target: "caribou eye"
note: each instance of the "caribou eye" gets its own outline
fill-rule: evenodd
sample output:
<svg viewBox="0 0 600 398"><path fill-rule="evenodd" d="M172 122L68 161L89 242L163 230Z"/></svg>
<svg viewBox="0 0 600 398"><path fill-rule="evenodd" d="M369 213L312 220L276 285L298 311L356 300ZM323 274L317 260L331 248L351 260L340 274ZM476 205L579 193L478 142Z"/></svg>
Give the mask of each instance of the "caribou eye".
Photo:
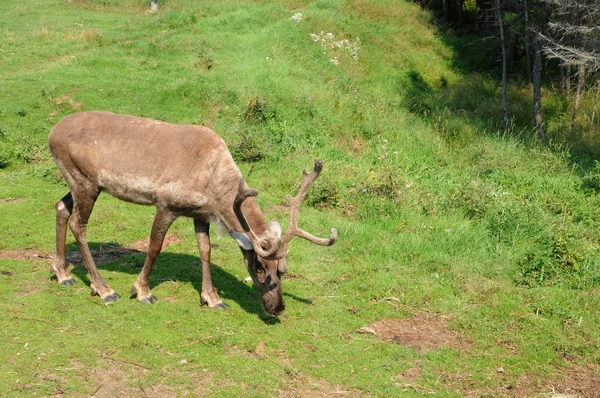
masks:
<svg viewBox="0 0 600 398"><path fill-rule="evenodd" d="M261 266L257 266L255 269L256 275L257 278L260 283L264 283L266 278L266 273L265 269Z"/></svg>

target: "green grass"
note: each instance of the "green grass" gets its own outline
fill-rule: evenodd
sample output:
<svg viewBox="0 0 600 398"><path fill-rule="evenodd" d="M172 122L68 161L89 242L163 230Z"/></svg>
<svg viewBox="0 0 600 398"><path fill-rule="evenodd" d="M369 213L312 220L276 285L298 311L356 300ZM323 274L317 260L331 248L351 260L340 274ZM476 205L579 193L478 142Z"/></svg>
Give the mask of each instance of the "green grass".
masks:
<svg viewBox="0 0 600 398"><path fill-rule="evenodd" d="M160 255L151 277L152 292L161 299L155 306L143 306L125 296L137 276L143 256L127 256L99 268L110 285L125 297L109 307L89 294L89 281L82 266L72 270L78 284L69 290L51 280L45 261L0 258L0 396L52 395L88 396L99 388L132 395L156 392L257 396L346 390L358 395L390 396L432 391L444 396L500 391L524 378L533 380L529 394L551 391L560 369L598 364L600 344L600 287L598 166L592 162L594 138L588 135L577 141L566 131L559 101L546 91L553 142L549 146L529 138L524 87L514 88L515 128L505 136L496 132L500 106L498 82L482 75L468 74L452 65L456 54L431 24L429 14L412 3L389 1L162 1L157 15L144 14L149 5L140 0L5 0L0 25L0 250L54 251L54 203L67 191L46 147L47 133L63 116L82 110L107 110L181 123L203 124L217 130L229 145L266 215L288 224L281 209L285 194L298 190L302 169L311 167L314 156L324 159L324 171L307 198L300 217L300 227L323 236L334 226L341 236L334 247L322 248L294 240L288 262L292 278L283 281L287 310L278 320L265 316L255 287L242 282L247 275L239 251L231 239L213 236L214 283L230 309L218 312L200 306L201 272L191 220L178 220L171 229L182 239ZM404 319L422 312L450 317L450 328L471 345L465 350L443 347L424 353L356 331L381 318ZM124 245L148 236L154 209L134 206L101 194L87 229L91 246ZM359 38L358 62L342 49L324 49L308 35L331 32L337 40ZM404 381L398 374L418 366L422 375L415 381ZM299 24L289 18L299 11L304 17ZM69 232L69 249L76 250Z"/></svg>

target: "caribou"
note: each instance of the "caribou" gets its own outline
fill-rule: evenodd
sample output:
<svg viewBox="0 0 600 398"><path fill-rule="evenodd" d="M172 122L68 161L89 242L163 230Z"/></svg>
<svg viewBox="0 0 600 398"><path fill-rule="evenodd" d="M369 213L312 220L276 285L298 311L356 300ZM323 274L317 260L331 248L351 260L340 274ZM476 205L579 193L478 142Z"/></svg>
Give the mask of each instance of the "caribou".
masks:
<svg viewBox="0 0 600 398"><path fill-rule="evenodd" d="M331 246L337 241L337 231L332 227L330 238L319 238L297 227L300 205L323 166L321 159L315 159L313 172L303 171L304 178L297 197L286 195L290 208L289 226L282 238L282 228L276 220L268 222L254 199L259 191L248 186L222 138L208 127L194 125L178 125L144 118L97 111L72 114L62 119L50 132L48 140L50 150L71 191L56 203L56 254L50 271L61 285L72 286L76 281L69 273L66 258L67 223L74 236L90 278L91 295L99 295L104 302L114 302L120 297L99 274L86 240L86 227L94 205L100 193L105 192L119 199L136 204L156 206L156 214L152 225L147 255L142 269L130 292L140 303L153 304L158 300L150 291L149 278L154 263L161 250L163 241L168 229L175 219L181 216L192 218L199 249L202 268L201 304L217 309L226 308L213 284L211 273L211 248L209 229L210 223L218 223L226 228L241 250L245 265L261 297L266 313L279 316L285 309L281 280L287 269L287 246L296 235L318 245Z"/></svg>

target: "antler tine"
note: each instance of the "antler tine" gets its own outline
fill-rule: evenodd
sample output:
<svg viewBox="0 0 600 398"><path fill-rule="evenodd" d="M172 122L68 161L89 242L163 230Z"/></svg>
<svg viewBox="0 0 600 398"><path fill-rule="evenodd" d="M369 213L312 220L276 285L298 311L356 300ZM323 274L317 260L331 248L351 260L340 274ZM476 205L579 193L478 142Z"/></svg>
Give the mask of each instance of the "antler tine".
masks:
<svg viewBox="0 0 600 398"><path fill-rule="evenodd" d="M288 243L292 240L294 236L298 236L308 240L317 245L329 246L334 244L337 239L337 231L332 228L332 233L330 238L319 238L298 228L298 217L300 205L315 180L321 172L323 167L323 161L318 158L314 160L314 170L310 173L303 170L304 179L298 195L293 198L289 195L285 195L291 208L290 211L290 220L288 229L282 240L283 243Z"/></svg>
<svg viewBox="0 0 600 398"><path fill-rule="evenodd" d="M303 238L315 244L323 246L330 246L334 244L337 240L338 237L337 230L334 228L331 229L331 234L330 238L320 238L316 237L309 233L298 228L294 236L296 236Z"/></svg>
<svg viewBox="0 0 600 398"><path fill-rule="evenodd" d="M248 187L243 177L242 179L241 177L238 188L238 192L234 201L234 212L242 228L249 238L252 244L252 246L255 252L262 257L267 257L271 256L280 248L277 244L269 250L264 250L260 244L263 240L258 237L250 227L241 209L242 203L249 197L253 197L258 195L258 190Z"/></svg>

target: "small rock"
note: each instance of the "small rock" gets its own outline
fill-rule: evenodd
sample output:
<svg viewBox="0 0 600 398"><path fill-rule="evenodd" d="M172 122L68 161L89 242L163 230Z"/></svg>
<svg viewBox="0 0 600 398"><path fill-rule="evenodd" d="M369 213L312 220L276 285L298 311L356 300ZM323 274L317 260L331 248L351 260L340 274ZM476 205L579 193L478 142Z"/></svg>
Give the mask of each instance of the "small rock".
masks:
<svg viewBox="0 0 600 398"><path fill-rule="evenodd" d="M376 335L376 334L375 330L369 327L362 327L357 330L358 332L366 334L371 334Z"/></svg>

